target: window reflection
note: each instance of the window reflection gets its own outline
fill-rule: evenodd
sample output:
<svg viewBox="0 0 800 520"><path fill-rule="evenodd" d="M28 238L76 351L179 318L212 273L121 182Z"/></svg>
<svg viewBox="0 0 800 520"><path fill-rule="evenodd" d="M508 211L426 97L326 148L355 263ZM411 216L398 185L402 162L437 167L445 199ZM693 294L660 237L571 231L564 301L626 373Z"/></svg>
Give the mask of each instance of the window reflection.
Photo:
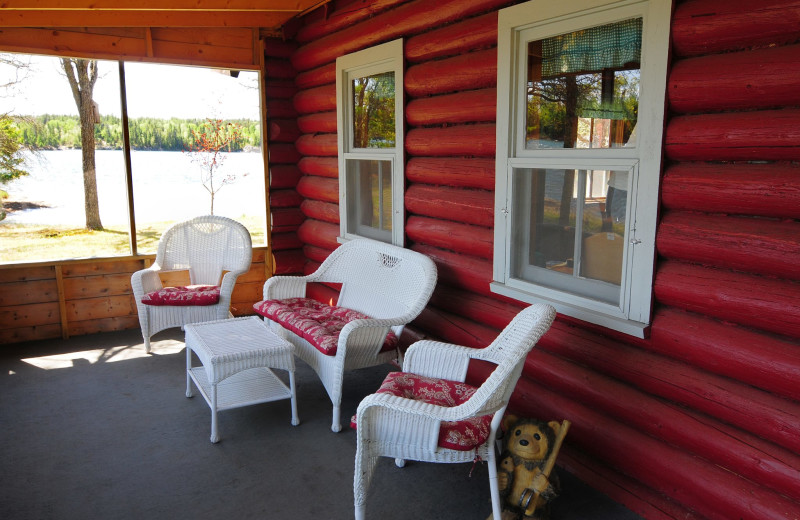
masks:
<svg viewBox="0 0 800 520"><path fill-rule="evenodd" d="M386 72L379 74L357 78L352 81L353 105L353 148L395 148L395 83L394 72Z"/></svg>

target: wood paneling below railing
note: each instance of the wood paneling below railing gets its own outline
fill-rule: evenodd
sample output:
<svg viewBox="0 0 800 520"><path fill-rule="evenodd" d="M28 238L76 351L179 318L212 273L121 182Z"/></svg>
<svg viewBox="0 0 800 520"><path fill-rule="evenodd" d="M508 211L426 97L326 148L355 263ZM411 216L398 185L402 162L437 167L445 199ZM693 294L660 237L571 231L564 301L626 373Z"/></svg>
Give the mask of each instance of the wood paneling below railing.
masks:
<svg viewBox="0 0 800 520"><path fill-rule="evenodd" d="M155 255L141 255L125 257L45 262L0 266L0 344L83 335L101 332L138 328L139 322L130 282L132 273L153 263ZM231 311L236 316L252 314L252 303L261 299L263 284L270 274L266 263L267 248L254 248L251 270L239 277L233 293Z"/></svg>

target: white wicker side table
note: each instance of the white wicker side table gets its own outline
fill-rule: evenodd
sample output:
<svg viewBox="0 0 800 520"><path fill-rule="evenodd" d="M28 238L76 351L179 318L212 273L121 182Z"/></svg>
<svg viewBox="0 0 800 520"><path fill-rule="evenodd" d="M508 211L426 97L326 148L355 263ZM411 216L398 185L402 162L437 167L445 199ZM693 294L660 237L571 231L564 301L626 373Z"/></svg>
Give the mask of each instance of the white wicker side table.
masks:
<svg viewBox="0 0 800 520"><path fill-rule="evenodd" d="M271 332L260 318L253 316L185 325L186 339L187 397L192 397L192 382L193 380L210 407L212 416L210 441L215 444L218 440L217 411L285 399L291 399L292 425L299 424L295 393L293 345ZM290 386L288 388L270 369L288 370ZM197 355L203 366L192 367L192 350Z"/></svg>

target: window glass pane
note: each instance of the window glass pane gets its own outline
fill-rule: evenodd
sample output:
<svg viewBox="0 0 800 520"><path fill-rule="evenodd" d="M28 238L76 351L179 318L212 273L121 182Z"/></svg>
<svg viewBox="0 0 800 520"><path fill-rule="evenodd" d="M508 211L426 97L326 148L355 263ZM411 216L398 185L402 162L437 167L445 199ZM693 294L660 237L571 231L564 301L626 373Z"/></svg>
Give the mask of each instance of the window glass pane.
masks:
<svg viewBox="0 0 800 520"><path fill-rule="evenodd" d="M125 63L133 178L134 206L137 230L137 247L140 253L155 253L158 239L166 228L175 222L210 213L228 217L243 223L250 232L255 246L264 244L265 209L264 164L260 149L260 101L257 72L248 71L222 71L206 68L136 63Z"/></svg>
<svg viewBox="0 0 800 520"><path fill-rule="evenodd" d="M350 159L346 161L347 169L346 175L347 189L351 195L353 203L348 207L350 228L348 232L382 240L390 239L392 227L392 190L391 181L392 165L390 160L372 160Z"/></svg>
<svg viewBox="0 0 800 520"><path fill-rule="evenodd" d="M121 113L117 62L84 60L69 60L68 65L79 92L92 94L95 105L85 106L84 115L93 140L84 155L80 113L61 58L26 55L0 55L0 84L5 85L0 100L0 131L19 146L17 157L24 160L15 167L26 173L15 178L5 166L0 173L0 188L9 194L3 205L6 218L0 220L0 262L40 261L130 254L125 170L121 144ZM93 71L97 80L92 84Z"/></svg>
<svg viewBox="0 0 800 520"><path fill-rule="evenodd" d="M642 27L642 18L635 18L534 41L528 42L526 133L525 148L530 149L563 148L613 148L628 145L638 117Z"/></svg>
<svg viewBox="0 0 800 520"><path fill-rule="evenodd" d="M395 144L395 77L393 71L357 78L352 80L353 107L353 148L394 148Z"/></svg>
<svg viewBox="0 0 800 520"><path fill-rule="evenodd" d="M613 303L618 301L622 274L627 200L628 170L588 170L549 168L517 168L513 173L512 248L512 277Z"/></svg>

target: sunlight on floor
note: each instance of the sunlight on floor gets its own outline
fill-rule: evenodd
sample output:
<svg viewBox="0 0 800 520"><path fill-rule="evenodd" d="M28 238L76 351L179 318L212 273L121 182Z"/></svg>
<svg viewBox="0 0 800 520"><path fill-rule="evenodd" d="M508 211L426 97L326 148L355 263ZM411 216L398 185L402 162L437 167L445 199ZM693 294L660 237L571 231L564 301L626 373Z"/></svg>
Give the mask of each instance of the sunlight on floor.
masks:
<svg viewBox="0 0 800 520"><path fill-rule="evenodd" d="M80 365L122 361L145 357L152 355L166 355L178 353L184 349L184 342L174 340L165 340L152 343L152 354L147 354L142 344L131 346L124 346L110 347L106 349L97 349L85 351L21 359L24 362L45 370L67 368Z"/></svg>

